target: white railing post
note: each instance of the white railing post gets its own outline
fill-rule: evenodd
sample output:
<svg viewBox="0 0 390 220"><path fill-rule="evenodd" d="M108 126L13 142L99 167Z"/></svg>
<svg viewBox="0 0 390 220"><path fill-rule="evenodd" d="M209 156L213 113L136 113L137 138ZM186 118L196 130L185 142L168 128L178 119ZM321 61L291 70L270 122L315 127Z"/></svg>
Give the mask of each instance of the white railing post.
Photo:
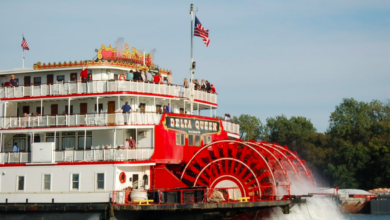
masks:
<svg viewBox="0 0 390 220"><path fill-rule="evenodd" d="M46 125L48 128L48 114L46 117Z"/></svg>
<svg viewBox="0 0 390 220"><path fill-rule="evenodd" d="M10 163L10 153L8 153L8 157L7 162Z"/></svg>
<svg viewBox="0 0 390 220"><path fill-rule="evenodd" d="M56 115L55 118L55 126L58 126L58 115Z"/></svg>
<svg viewBox="0 0 390 220"><path fill-rule="evenodd" d="M105 149L103 149L103 161L105 161L105 156L106 152L105 154Z"/></svg>

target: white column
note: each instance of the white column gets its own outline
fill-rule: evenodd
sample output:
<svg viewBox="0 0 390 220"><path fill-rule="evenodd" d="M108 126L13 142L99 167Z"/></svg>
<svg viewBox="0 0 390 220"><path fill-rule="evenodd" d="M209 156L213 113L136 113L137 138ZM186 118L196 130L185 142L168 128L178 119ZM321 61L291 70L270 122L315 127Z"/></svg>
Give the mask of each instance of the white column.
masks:
<svg viewBox="0 0 390 220"><path fill-rule="evenodd" d="M117 109L121 108L120 107L120 96L118 96L117 99Z"/></svg>
<svg viewBox="0 0 390 220"><path fill-rule="evenodd" d="M137 105L140 113L139 104L140 106L139 96L137 96L137 100L136 107Z"/></svg>
<svg viewBox="0 0 390 220"><path fill-rule="evenodd" d="M4 102L3 108L4 106L3 113L3 128L5 128L6 113L6 110L7 102Z"/></svg>
<svg viewBox="0 0 390 220"><path fill-rule="evenodd" d="M84 132L84 152L86 149L86 136L87 130L84 130L85 134Z"/></svg>
<svg viewBox="0 0 390 220"><path fill-rule="evenodd" d="M32 150L32 146L34 142L34 135L35 135L33 131L32 134L30 144L30 153Z"/></svg>
<svg viewBox="0 0 390 220"><path fill-rule="evenodd" d="M54 137L55 149L55 151L57 147L56 144L57 144L56 141L56 131L54 131ZM59 150L59 145L58 148Z"/></svg>
<svg viewBox="0 0 390 220"><path fill-rule="evenodd" d="M70 102L71 98L68 98L68 115L70 115L71 114L70 109L71 109L70 106Z"/></svg>
<svg viewBox="0 0 390 220"><path fill-rule="evenodd" d="M200 116L200 112L199 103L197 105L198 116Z"/></svg>
<svg viewBox="0 0 390 220"><path fill-rule="evenodd" d="M96 113L99 113L99 102L98 101L99 97L96 97Z"/></svg>
<svg viewBox="0 0 390 220"><path fill-rule="evenodd" d="M184 114L186 114L186 106L185 99L183 99L183 104Z"/></svg>
<svg viewBox="0 0 390 220"><path fill-rule="evenodd" d="M43 101L41 98L40 103L40 108L41 110L40 115L42 116L44 114L43 109Z"/></svg>
<svg viewBox="0 0 390 220"><path fill-rule="evenodd" d="M156 98L154 96L154 112L156 113L157 112L156 103Z"/></svg>
<svg viewBox="0 0 390 220"><path fill-rule="evenodd" d="M0 133L0 152L2 152L3 146L3 133Z"/></svg>
<svg viewBox="0 0 390 220"><path fill-rule="evenodd" d="M113 145L113 149L115 149L116 143L116 128L114 128L114 136Z"/></svg>
<svg viewBox="0 0 390 220"><path fill-rule="evenodd" d="M212 106L210 106L210 117L212 117Z"/></svg>

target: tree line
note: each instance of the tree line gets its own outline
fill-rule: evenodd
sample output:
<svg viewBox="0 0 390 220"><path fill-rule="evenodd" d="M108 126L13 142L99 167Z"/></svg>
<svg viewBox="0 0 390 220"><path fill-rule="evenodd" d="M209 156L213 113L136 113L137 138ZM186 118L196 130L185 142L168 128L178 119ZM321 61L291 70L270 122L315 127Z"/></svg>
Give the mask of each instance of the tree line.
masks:
<svg viewBox="0 0 390 220"><path fill-rule="evenodd" d="M307 167L313 171L315 180L321 179L325 181L324 185L333 186L331 187L370 189L384 187L390 187L390 101L385 103L375 100L369 102L359 102L352 98L345 98L335 109L330 115L329 126L325 133L317 132L310 120L300 116L288 118L283 115L267 118L264 125L260 119L254 116L243 114L238 117L234 116L231 119L231 123L239 123L241 139L246 140L260 140L281 145L287 145L290 150L298 153L299 157L305 160Z"/></svg>

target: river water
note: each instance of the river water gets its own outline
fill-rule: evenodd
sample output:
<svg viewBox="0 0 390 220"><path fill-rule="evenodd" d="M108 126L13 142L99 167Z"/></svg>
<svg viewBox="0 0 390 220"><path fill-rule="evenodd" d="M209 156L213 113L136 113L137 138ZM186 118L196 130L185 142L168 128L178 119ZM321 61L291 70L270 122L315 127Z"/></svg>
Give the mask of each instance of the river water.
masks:
<svg viewBox="0 0 390 220"><path fill-rule="evenodd" d="M390 219L390 215L344 215L344 218L347 220L388 220Z"/></svg>
<svg viewBox="0 0 390 220"><path fill-rule="evenodd" d="M340 213L336 204L333 200L329 198L319 197L314 197L310 198L307 198L307 203L303 205L299 206L295 206L290 209L290 214L283 214L280 209L276 209L266 220L390 220L390 215L372 215L368 214L364 215L355 214L355 215L348 214L344 214Z"/></svg>

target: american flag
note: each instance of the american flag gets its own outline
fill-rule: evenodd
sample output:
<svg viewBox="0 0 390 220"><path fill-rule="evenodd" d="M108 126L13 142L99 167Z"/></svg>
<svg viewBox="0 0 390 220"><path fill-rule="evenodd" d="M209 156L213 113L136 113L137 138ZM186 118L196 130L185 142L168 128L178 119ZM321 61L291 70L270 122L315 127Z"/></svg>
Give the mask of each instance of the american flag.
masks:
<svg viewBox="0 0 390 220"><path fill-rule="evenodd" d="M210 42L209 35L209 30L205 30L201 23L200 22L195 15L195 21L194 32L194 36L196 36L201 37L206 45L207 46L208 46Z"/></svg>
<svg viewBox="0 0 390 220"><path fill-rule="evenodd" d="M23 35L23 41L22 39L21 47L25 50L29 50L28 44Z"/></svg>

